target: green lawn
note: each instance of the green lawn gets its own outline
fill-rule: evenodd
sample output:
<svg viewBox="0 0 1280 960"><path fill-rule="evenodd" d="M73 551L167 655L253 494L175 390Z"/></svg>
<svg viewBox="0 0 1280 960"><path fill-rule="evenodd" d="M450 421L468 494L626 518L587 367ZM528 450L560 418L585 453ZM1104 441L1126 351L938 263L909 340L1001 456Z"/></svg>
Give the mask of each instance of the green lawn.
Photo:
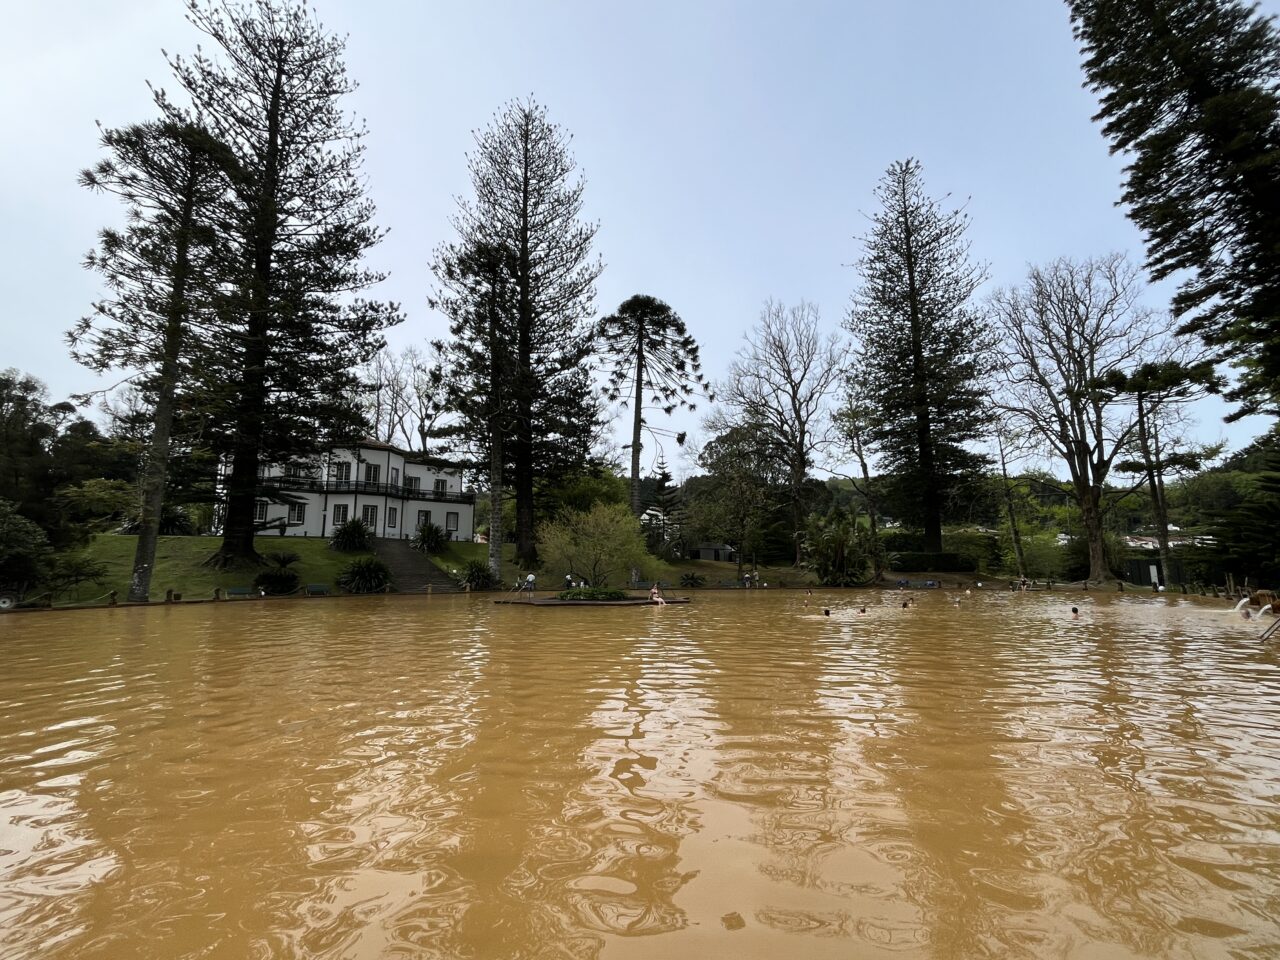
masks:
<svg viewBox="0 0 1280 960"><path fill-rule="evenodd" d="M682 560L673 564L653 559L651 574L663 582L677 586L683 573L696 573L705 577L705 586L713 587L722 583L738 583L737 565L733 563L710 561ZM460 568L473 559L487 563L488 545L483 543L450 541L443 552L432 556L432 560L443 569ZM810 572L789 567L763 566L759 566L760 582L776 586L816 585L816 578ZM514 562L514 544L504 544L502 571L504 583L512 585L526 576ZM539 573L539 587L545 589L558 589L566 571L544 570ZM610 584L615 587L626 587L626 584Z"/></svg>
<svg viewBox="0 0 1280 960"><path fill-rule="evenodd" d="M185 600L210 598L215 587L248 587L259 569L215 570L202 564L216 551L220 541L215 537L167 536L159 538L155 571L152 579L151 600L163 599L167 588L182 593ZM328 548L327 541L317 538L264 536L256 538L255 545L260 553L292 551L302 558L291 567L298 572L301 583L325 583L333 590L336 577L353 559L369 554L339 553ZM93 598L115 589L122 600L127 594L136 543L136 536L103 534L95 537L85 551L87 555L106 564L109 570L104 585L86 584L60 601Z"/></svg>

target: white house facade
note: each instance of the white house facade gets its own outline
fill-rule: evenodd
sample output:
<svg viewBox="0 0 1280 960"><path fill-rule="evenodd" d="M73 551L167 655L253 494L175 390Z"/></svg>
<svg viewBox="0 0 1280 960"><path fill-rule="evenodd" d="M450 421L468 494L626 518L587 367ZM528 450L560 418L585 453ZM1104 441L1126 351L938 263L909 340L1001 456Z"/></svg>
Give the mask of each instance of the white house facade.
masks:
<svg viewBox="0 0 1280 960"><path fill-rule="evenodd" d="M362 519L376 538L411 539L423 523L435 523L452 539L470 541L474 536L474 493L463 491L461 468L456 464L407 451L376 441L366 440L348 448L335 448L315 462L264 466L260 471L262 498L255 502L255 521L260 530L281 532L287 536L330 537L335 527L351 519Z"/></svg>

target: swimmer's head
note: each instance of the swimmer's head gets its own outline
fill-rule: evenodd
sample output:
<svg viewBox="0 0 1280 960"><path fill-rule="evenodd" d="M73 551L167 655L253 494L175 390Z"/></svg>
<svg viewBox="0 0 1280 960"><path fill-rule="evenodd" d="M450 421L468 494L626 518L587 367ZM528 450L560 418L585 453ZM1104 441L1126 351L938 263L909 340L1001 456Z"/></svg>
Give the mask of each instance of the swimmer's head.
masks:
<svg viewBox="0 0 1280 960"><path fill-rule="evenodd" d="M823 612L825 617L826 616L830 617L830 609L828 608L824 608Z"/></svg>

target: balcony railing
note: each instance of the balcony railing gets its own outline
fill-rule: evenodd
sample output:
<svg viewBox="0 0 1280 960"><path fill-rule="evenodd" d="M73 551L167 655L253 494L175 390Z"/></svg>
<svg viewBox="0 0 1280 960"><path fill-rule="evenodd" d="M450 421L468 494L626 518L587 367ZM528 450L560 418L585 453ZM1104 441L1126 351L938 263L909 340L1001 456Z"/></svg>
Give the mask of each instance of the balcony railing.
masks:
<svg viewBox="0 0 1280 960"><path fill-rule="evenodd" d="M438 491L432 488L413 488L399 484L372 483L358 480L350 481L324 480L312 477L284 476L268 476L259 481L264 485L277 487L281 489L325 493L339 493L368 494L393 497L401 499L449 503L474 504L476 495L466 492Z"/></svg>

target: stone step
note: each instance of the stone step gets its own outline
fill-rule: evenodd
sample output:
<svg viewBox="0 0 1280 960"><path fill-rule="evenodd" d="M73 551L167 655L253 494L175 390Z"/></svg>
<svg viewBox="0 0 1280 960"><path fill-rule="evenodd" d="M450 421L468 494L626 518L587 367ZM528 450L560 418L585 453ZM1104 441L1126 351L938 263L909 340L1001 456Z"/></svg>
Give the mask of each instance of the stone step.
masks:
<svg viewBox="0 0 1280 960"><path fill-rule="evenodd" d="M405 593L428 593L428 585L434 593L448 592L452 593L461 592L450 576L436 565L424 554L414 549L408 540L374 539L374 552L388 567L392 574L396 592Z"/></svg>

